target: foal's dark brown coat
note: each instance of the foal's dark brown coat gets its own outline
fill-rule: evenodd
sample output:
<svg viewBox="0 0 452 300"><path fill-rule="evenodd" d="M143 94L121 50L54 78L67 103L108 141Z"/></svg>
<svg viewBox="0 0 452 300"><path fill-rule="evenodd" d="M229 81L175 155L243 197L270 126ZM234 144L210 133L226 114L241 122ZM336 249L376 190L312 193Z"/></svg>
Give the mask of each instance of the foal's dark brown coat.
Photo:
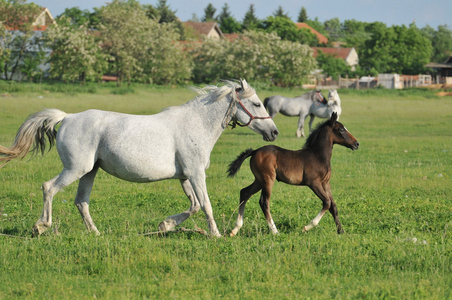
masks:
<svg viewBox="0 0 452 300"><path fill-rule="evenodd" d="M246 203L251 196L261 190L260 205L263 211L270 229L273 234L278 232L271 216L270 209L270 197L275 180L294 185L308 186L323 201L323 207L319 214L309 224L304 227L303 231L307 231L317 225L328 209L333 216L339 233L344 232L338 217L337 208L332 196L330 184L331 170L330 162L334 144L339 144L354 150L358 150L359 144L356 140L337 119L337 114L333 113L331 119L318 126L308 138L303 149L295 151L285 149L275 146L265 146L256 150L248 149L243 152L229 165L228 176L233 177L238 171L246 158L251 156L250 165L251 170L255 177L254 183L240 191L240 202L239 213L236 226L231 232L231 236L235 236L243 224L243 216Z"/></svg>

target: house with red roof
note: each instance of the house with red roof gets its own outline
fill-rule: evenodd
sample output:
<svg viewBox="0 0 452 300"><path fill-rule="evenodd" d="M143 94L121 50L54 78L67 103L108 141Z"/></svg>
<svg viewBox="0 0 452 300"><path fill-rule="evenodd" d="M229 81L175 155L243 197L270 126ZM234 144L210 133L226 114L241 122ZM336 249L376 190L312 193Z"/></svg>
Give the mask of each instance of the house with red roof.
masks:
<svg viewBox="0 0 452 300"><path fill-rule="evenodd" d="M355 71L357 66L359 62L359 58L355 48L345 48L339 47L335 48L335 47L331 48L327 47L313 47L313 57L317 57L319 51L323 52L323 53L331 55L335 57L343 59L346 63L346 64L350 66L352 71Z"/></svg>

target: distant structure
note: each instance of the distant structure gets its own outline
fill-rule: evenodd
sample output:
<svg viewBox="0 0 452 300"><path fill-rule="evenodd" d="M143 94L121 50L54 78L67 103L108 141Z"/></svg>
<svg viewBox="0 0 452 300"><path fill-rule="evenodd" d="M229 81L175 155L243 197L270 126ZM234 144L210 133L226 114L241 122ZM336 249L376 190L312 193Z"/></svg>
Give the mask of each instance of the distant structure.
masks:
<svg viewBox="0 0 452 300"><path fill-rule="evenodd" d="M316 57L318 56L318 52L320 51L326 54L329 54L335 57L340 58L344 60L348 66L350 66L352 71L356 71L356 67L359 63L359 58L355 48L344 48L338 47L340 48L318 47L313 47L313 52L314 50L313 56Z"/></svg>
<svg viewBox="0 0 452 300"><path fill-rule="evenodd" d="M451 55L442 63L430 63L426 65L425 66L425 67L435 69L438 73L438 77L436 81L438 83L445 83L448 85L452 85L452 55Z"/></svg>
<svg viewBox="0 0 452 300"><path fill-rule="evenodd" d="M200 40L204 35L206 38L218 39L225 37L219 26L218 23L214 22L196 22L188 21L183 23L185 27L192 31Z"/></svg>

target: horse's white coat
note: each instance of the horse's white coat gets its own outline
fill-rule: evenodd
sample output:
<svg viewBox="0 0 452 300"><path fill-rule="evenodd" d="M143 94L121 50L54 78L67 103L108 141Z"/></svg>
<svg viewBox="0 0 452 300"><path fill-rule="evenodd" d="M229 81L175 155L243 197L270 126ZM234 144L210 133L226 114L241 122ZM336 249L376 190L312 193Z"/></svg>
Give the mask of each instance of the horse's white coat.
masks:
<svg viewBox="0 0 452 300"><path fill-rule="evenodd" d="M44 123L49 122L54 126L61 121L56 139L57 149L63 164L63 170L59 175L43 184L44 208L41 216L34 228L35 234L40 234L52 224L52 200L54 195L66 186L80 179L75 202L88 230L100 234L89 213L89 198L96 173L100 168L121 179L136 182L149 182L167 179L179 179L183 189L190 201L190 207L184 212L168 217L159 226L160 232L168 231L178 225L200 209L204 211L212 236L220 236L213 214L206 187L205 172L209 165L210 154L217 140L231 119L247 124L251 117L239 105L240 100L253 116L268 116L267 112L253 89L242 79L240 86L232 82L222 87L209 87L199 90L199 96L183 105L167 109L158 114L144 116L94 110L73 114L66 114L58 110L46 110L31 117L25 122L23 127L35 127L36 133ZM273 141L278 133L275 125L272 119L254 119L248 127L263 136L265 141Z"/></svg>
<svg viewBox="0 0 452 300"><path fill-rule="evenodd" d="M338 120L341 113L341 100L336 90L329 90L328 101L327 105L323 104L319 101L317 92L315 91L308 92L298 97L291 98L280 96L273 96L266 99L264 103L265 103L270 115L272 118L279 112L286 116L299 116L299 119L296 134L298 138L302 136L305 137L304 130L304 122L308 115L310 116L309 127L311 133L312 131L312 126L315 116L322 118L330 118L333 112L337 112Z"/></svg>

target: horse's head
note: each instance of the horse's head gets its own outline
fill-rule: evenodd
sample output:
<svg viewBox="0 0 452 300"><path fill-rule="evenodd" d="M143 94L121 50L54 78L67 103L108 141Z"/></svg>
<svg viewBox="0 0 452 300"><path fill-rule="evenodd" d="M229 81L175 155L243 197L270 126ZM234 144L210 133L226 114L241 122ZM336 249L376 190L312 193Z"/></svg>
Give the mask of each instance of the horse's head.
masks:
<svg viewBox="0 0 452 300"><path fill-rule="evenodd" d="M275 124L267 112L262 102L256 93L254 89L249 86L245 80L240 80L240 86L236 85L232 93L232 100L235 104L235 108L232 114L232 126L238 125L243 127L247 126L254 131L262 135L265 141L274 141L279 132Z"/></svg>
<svg viewBox="0 0 452 300"><path fill-rule="evenodd" d="M336 112L333 112L333 113L329 121L331 128L332 126L333 139L333 143L335 144L339 144L353 150L357 150L359 147L359 143L353 135L347 130L343 124L338 121L337 120L338 117Z"/></svg>
<svg viewBox="0 0 452 300"><path fill-rule="evenodd" d="M341 102L340 98L336 89L331 89L329 90L328 99L328 106L334 106L332 105L341 106Z"/></svg>

